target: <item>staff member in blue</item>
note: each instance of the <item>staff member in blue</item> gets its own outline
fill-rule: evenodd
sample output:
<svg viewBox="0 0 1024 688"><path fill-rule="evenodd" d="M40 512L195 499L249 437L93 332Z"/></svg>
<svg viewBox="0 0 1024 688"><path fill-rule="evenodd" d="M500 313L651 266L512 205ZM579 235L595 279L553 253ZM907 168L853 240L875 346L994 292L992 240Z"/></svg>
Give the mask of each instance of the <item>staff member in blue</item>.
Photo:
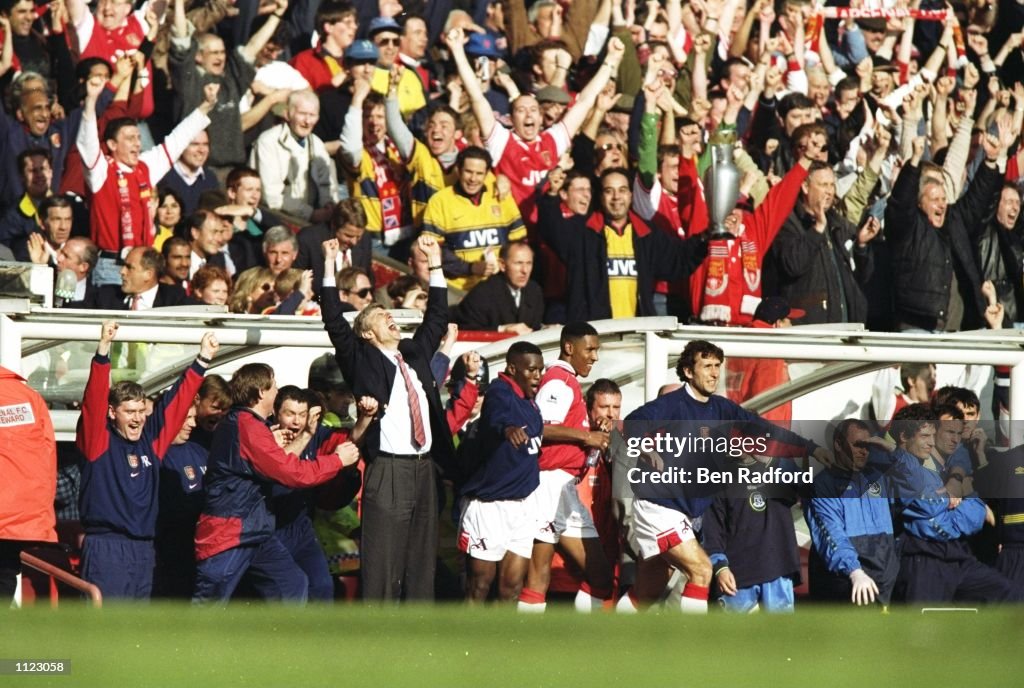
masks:
<svg viewBox="0 0 1024 688"><path fill-rule="evenodd" d="M212 332L203 335L199 355L170 391L157 402L150 416L145 416L146 396L141 385L127 380L110 385L110 349L118 329L118 322L105 320L86 386L76 441L84 458L81 467L80 514L86 535L83 547L82 577L99 587L105 598L125 598L148 599L151 594L155 559L154 540L158 507L159 465L184 424L207 368L220 346Z"/></svg>
<svg viewBox="0 0 1024 688"><path fill-rule="evenodd" d="M539 485L539 455L544 426L542 417L534 401L544 368L542 352L536 345L526 342L515 342L506 353L506 369L489 388L485 397L477 437L483 463L462 489L468 502L464 505L459 537L459 550L468 556L467 601L486 602L496 574L500 572L498 597L509 602L518 599L532 554L535 516L530 510L528 498Z"/></svg>

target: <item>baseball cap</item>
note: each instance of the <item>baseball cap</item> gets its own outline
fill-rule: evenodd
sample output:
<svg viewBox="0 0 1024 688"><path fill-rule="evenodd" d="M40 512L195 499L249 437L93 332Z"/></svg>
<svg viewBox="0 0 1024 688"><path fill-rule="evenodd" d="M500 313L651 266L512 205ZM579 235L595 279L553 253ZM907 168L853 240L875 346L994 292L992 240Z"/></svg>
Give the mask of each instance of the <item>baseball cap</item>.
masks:
<svg viewBox="0 0 1024 688"><path fill-rule="evenodd" d="M308 387L312 389L325 392L336 386L346 386L334 353L325 353L313 361L310 367L308 377Z"/></svg>
<svg viewBox="0 0 1024 688"><path fill-rule="evenodd" d="M542 103L546 102L555 103L566 105L570 102L569 96L563 89L552 86L545 86L537 91L536 96L537 101Z"/></svg>
<svg viewBox="0 0 1024 688"><path fill-rule="evenodd" d="M379 52L377 46L368 40L362 39L353 42L344 52L344 60L355 62L376 62L379 58Z"/></svg>
<svg viewBox="0 0 1024 688"><path fill-rule="evenodd" d="M781 319L785 318L794 319L798 319L806 315L805 311L801 309L791 308L785 298L778 297L768 297L761 300L755 311L753 318L754 320L753 326L758 327L769 327L773 326Z"/></svg>
<svg viewBox="0 0 1024 688"><path fill-rule="evenodd" d="M368 29L368 34L370 38L382 31L390 31L399 34L403 33L401 27L392 17L377 17L371 20Z"/></svg>
<svg viewBox="0 0 1024 688"><path fill-rule="evenodd" d="M494 59L502 57L502 53L498 50L494 36L489 33L481 33L471 32L467 43L464 48L465 54L477 57L486 57Z"/></svg>

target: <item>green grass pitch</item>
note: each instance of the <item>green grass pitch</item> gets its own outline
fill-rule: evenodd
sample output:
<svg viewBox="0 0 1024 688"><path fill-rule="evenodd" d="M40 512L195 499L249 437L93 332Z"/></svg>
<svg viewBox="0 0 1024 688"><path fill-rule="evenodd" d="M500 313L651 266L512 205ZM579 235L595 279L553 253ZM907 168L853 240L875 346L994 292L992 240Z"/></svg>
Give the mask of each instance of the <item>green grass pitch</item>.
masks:
<svg viewBox="0 0 1024 688"><path fill-rule="evenodd" d="M1024 608L983 609L978 613L951 612L928 614L901 609L887 615L871 610L803 607L793 616L728 616L686 617L666 611L629 617L602 614L586 617L558 607L542 617L518 615L509 608L470 609L460 606L382 608L342 605L326 608L235 605L224 610L155 605L143 607L32 609L4 613L0 634L0 659L71 659L71 674L64 676L0 675L0 686L75 686L215 688L221 686L373 686L516 687L549 686L614 687L711 686L803 687L1024 686Z"/></svg>

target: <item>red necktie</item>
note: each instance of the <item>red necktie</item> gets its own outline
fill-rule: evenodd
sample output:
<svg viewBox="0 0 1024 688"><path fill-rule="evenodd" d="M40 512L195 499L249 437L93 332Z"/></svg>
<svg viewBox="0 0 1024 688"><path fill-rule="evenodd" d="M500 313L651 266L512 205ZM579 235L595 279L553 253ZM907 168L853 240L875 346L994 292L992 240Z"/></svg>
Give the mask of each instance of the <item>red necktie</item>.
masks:
<svg viewBox="0 0 1024 688"><path fill-rule="evenodd" d="M412 425L412 438L417 448L422 448L426 443L426 438L421 407L417 392L412 380L407 366L401 354L396 352L397 364L403 378L409 399L409 406Z"/></svg>
<svg viewBox="0 0 1024 688"><path fill-rule="evenodd" d="M130 309L134 311L140 310L142 298L140 294L137 294L133 296Z"/></svg>

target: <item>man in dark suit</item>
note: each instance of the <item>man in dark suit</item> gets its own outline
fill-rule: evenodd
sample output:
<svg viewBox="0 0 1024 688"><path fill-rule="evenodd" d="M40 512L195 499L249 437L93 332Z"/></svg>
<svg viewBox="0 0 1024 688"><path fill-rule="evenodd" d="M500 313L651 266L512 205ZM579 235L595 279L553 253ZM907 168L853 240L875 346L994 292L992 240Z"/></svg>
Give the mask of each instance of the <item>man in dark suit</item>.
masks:
<svg viewBox="0 0 1024 688"><path fill-rule="evenodd" d="M460 327L473 330L496 330L500 332L513 332L519 335L541 328L545 304L541 287L530 279L534 258L532 249L525 241L510 243L502 247L499 253L499 272L473 288L464 298L455 311L455 320Z"/></svg>
<svg viewBox="0 0 1024 688"><path fill-rule="evenodd" d="M361 555L363 596L368 600L432 600L437 544L437 511L436 464L443 469L453 466L454 448L430 362L447 330L447 287L441 268L441 249L434 238L422 235L417 242L430 261L430 285L427 309L423 321L411 339L403 339L390 313L377 303L367 306L350 327L336 298L324 298L321 307L325 327L336 350L336 362L357 399L367 395L376 399L382 410L365 434L363 453L367 466L364 477ZM323 288L336 289L333 272L339 244L336 238L322 243L325 273Z"/></svg>
<svg viewBox="0 0 1024 688"><path fill-rule="evenodd" d="M293 267L304 270L313 269L313 290L319 300L321 286L325 276L325 265L322 244L329 239L337 239L339 246L338 254L335 260L334 269L329 273L333 276L346 267L356 267L362 269L373 281L371 241L370 235L366 233L366 216L359 199L346 199L336 205L328 225L320 224L311 225L301 230L298 235L299 251Z"/></svg>
<svg viewBox="0 0 1024 688"><path fill-rule="evenodd" d="M151 247L135 247L128 254L121 269L122 284L120 288L114 285L106 285L96 290L94 302L84 307L111 310L131 310L136 311L171 306L185 305L189 303L186 292L179 286L159 283L158 279L164 268L164 260L160 253Z"/></svg>

